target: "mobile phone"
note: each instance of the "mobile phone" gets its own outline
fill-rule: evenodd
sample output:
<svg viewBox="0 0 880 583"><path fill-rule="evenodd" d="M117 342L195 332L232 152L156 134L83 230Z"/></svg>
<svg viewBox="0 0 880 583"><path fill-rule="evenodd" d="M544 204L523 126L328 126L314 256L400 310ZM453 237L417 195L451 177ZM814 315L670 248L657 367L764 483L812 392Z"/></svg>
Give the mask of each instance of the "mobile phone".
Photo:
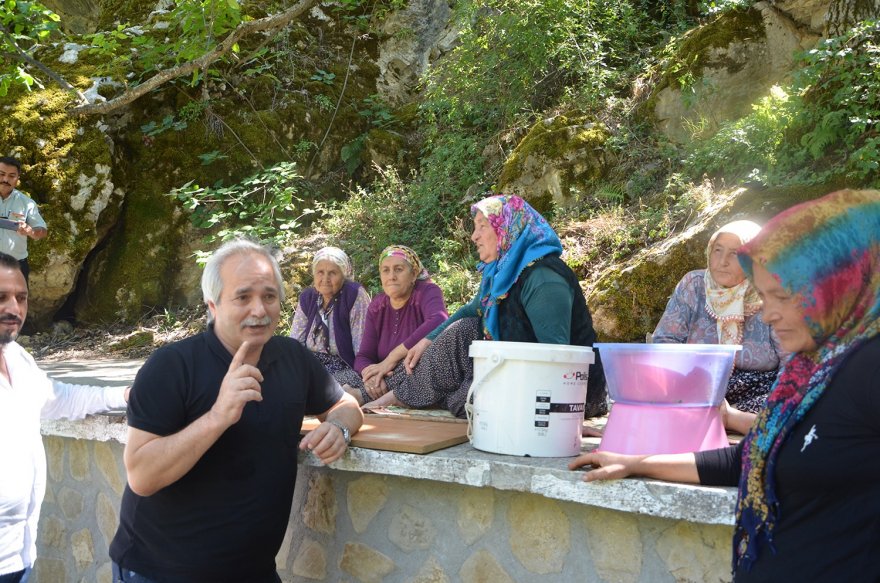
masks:
<svg viewBox="0 0 880 583"><path fill-rule="evenodd" d="M0 228L10 230L17 231L19 227L19 222L3 218L0 218Z"/></svg>

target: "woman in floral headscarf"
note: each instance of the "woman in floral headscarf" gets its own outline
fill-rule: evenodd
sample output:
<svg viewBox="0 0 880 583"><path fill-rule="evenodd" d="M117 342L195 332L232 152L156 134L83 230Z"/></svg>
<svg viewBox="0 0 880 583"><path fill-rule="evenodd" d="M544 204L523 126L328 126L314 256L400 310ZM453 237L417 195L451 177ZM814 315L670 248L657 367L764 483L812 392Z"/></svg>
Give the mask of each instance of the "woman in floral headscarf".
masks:
<svg viewBox="0 0 880 583"><path fill-rule="evenodd" d="M784 349L795 354L785 364L752 429L738 446L705 452L659 456L625 456L609 453L591 453L580 456L569 467L600 466L586 474L587 481L637 475L711 485L739 485L733 546L734 580L740 583L751 581L880 581L880 462L880 206L880 191L845 191L791 208L774 218L740 253L741 264L764 300L763 317L774 329Z"/></svg>
<svg viewBox="0 0 880 583"><path fill-rule="evenodd" d="M754 413L761 409L771 386L775 380L780 361L785 356L771 330L760 318L761 301L752 283L748 280L737 259L737 250L752 239L761 230L758 225L750 221L739 220L729 223L717 230L708 241L706 257L708 268L688 272L677 285L653 334L653 343L727 344L742 345L743 349L737 353L734 370L729 382L726 397L729 403L737 409Z"/></svg>
<svg viewBox="0 0 880 583"><path fill-rule="evenodd" d="M478 295L408 352L404 364L409 374L388 385L393 390L375 404L400 404L418 408L441 406L460 417L464 417L467 393L473 378L472 362L468 354L470 343L479 339L591 346L596 338L591 318L576 276L559 257L562 252L560 240L541 215L518 196L498 195L488 197L473 205L474 230L471 239L475 243L480 260L478 268L482 275ZM593 415L605 413L605 389L601 363L596 363L590 369L587 413Z"/></svg>
<svg viewBox="0 0 880 583"><path fill-rule="evenodd" d="M363 286L352 280L352 265L348 256L341 248L328 246L315 253L312 262L313 285L301 292L289 335L303 344L319 359L331 375L341 384L361 386L361 377L353 368L356 354L361 344L365 319L370 298Z"/></svg>
<svg viewBox="0 0 880 583"><path fill-rule="evenodd" d="M410 349L428 333L449 317L440 288L431 281L417 254L407 246L392 245L385 248L379 256L379 270L383 291L373 299L367 312L364 337L356 358L354 368L363 378L362 386L346 390L362 404L377 398L388 391L387 383L392 376L404 374L402 360Z"/></svg>

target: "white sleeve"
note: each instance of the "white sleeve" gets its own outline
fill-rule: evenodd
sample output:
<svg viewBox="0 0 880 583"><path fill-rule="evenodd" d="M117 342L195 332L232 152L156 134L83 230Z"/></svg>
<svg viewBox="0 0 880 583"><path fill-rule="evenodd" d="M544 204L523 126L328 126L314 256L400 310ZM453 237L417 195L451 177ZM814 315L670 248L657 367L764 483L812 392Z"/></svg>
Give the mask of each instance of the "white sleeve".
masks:
<svg viewBox="0 0 880 583"><path fill-rule="evenodd" d="M51 385L50 395L41 410L41 417L45 419L56 419L61 418L80 419L90 414L116 409L126 409L126 403L124 397L125 387L107 387L71 384L45 378Z"/></svg>

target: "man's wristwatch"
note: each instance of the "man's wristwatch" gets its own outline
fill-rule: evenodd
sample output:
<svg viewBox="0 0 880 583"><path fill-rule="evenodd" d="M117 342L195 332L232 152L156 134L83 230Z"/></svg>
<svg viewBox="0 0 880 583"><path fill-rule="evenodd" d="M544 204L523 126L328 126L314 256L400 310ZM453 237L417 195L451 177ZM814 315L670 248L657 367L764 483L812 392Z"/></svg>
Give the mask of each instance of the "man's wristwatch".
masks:
<svg viewBox="0 0 880 583"><path fill-rule="evenodd" d="M348 427L342 423L336 420L327 420L327 422L339 428L343 435L344 440L347 445L350 444L351 438L350 431Z"/></svg>

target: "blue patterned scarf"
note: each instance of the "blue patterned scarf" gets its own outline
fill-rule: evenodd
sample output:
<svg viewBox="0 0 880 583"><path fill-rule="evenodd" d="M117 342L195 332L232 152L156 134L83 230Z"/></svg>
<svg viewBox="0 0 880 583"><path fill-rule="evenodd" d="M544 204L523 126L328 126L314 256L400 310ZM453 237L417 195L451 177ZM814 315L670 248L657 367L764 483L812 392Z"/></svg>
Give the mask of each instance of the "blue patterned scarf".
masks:
<svg viewBox="0 0 880 583"><path fill-rule="evenodd" d="M498 238L498 259L488 263L480 262L476 268L482 273L479 295L481 303L484 339L491 340L499 339L500 326L497 305L505 297L524 269L534 261L548 255L561 255L562 247L559 238L544 218L518 195L496 195L483 199L471 207L472 217L479 211L488 220Z"/></svg>

